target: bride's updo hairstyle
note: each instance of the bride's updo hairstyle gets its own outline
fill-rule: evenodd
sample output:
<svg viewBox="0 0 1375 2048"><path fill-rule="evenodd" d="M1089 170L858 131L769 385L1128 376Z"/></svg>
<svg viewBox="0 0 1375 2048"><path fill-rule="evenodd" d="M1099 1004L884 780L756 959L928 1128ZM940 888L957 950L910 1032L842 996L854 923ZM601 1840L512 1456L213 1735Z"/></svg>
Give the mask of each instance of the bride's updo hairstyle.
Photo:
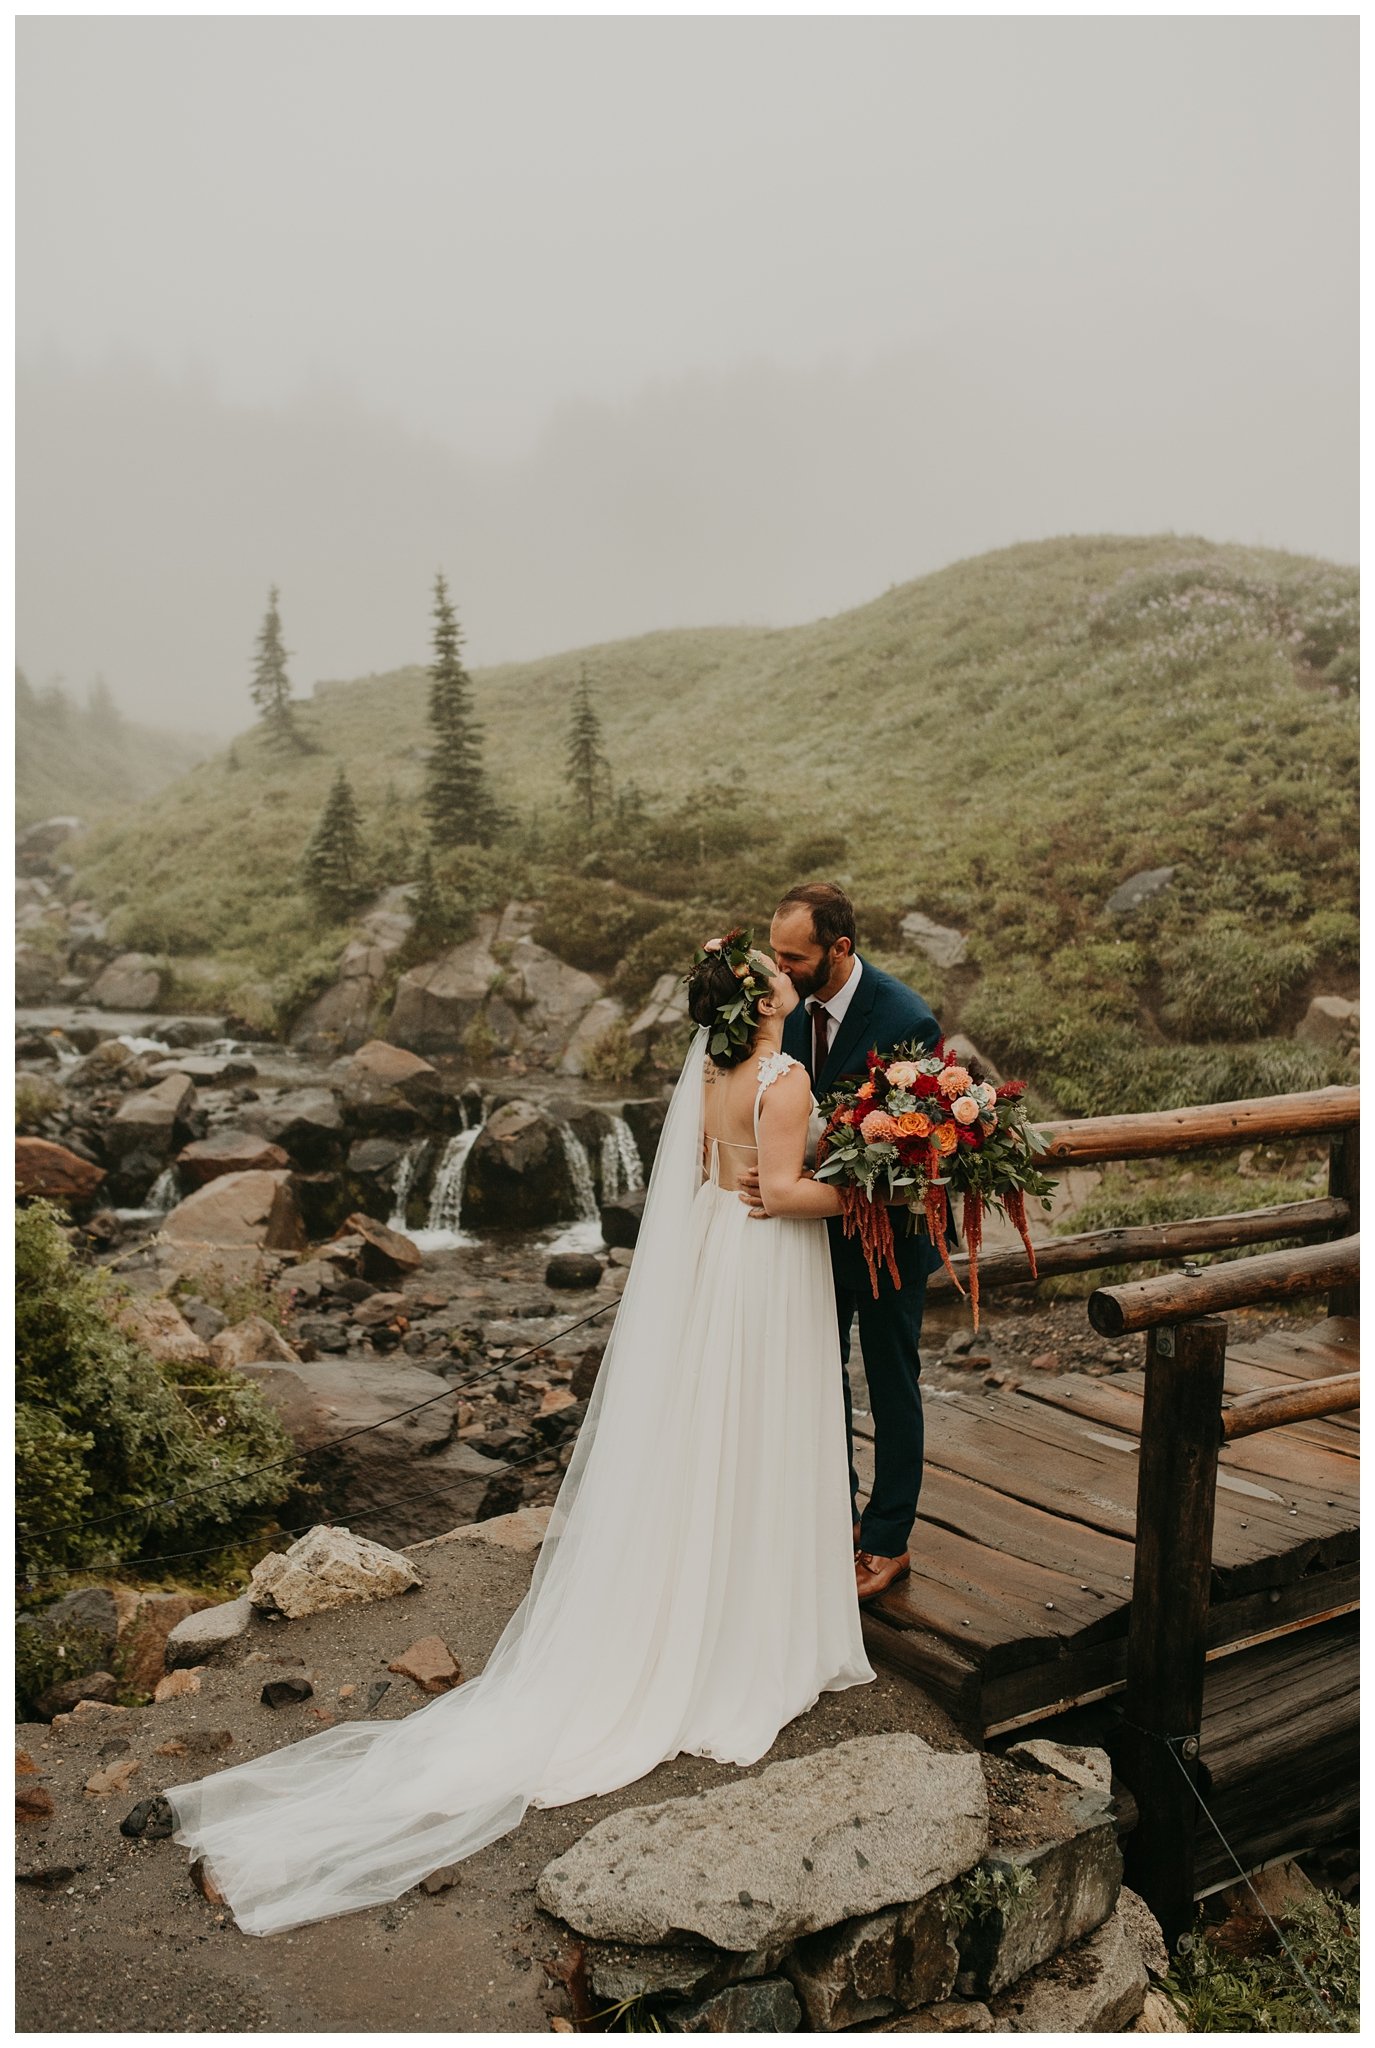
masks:
<svg viewBox="0 0 1375 2048"><path fill-rule="evenodd" d="M687 989L689 1013L695 1023L709 1029L708 1055L716 1066L727 1071L742 1062L750 1054L760 1025L759 1002L771 993L769 980L760 970L759 958L754 949L752 932L738 926L721 938L708 941L695 955L692 967L683 979Z"/></svg>

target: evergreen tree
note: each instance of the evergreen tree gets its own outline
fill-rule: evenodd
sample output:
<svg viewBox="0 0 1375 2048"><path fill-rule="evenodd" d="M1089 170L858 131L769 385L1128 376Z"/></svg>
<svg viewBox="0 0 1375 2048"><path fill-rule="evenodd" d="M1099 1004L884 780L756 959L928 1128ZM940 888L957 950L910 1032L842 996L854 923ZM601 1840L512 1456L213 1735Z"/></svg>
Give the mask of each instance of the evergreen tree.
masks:
<svg viewBox="0 0 1375 2048"><path fill-rule="evenodd" d="M429 721L433 738L427 763L423 805L432 841L438 846L489 843L499 819L488 788L481 760L481 729L474 719L471 681L461 661L461 631L442 573L435 578L433 646L435 656L430 668Z"/></svg>
<svg viewBox="0 0 1375 2048"><path fill-rule="evenodd" d="M601 723L592 699L590 682L584 667L575 688L566 754L569 779L573 802L586 811L588 826L594 823L598 804L608 800L610 795L610 764L602 749Z"/></svg>
<svg viewBox="0 0 1375 2048"><path fill-rule="evenodd" d="M363 848L359 816L352 788L341 765L301 861L301 881L321 909L329 916L338 916L348 909L359 893Z"/></svg>
<svg viewBox="0 0 1375 2048"><path fill-rule="evenodd" d="M275 745L305 750L306 743L298 727L292 703L286 666L287 654L283 641L278 603L279 591L274 584L269 591L269 605L257 638L250 692L270 741Z"/></svg>
<svg viewBox="0 0 1375 2048"><path fill-rule="evenodd" d="M103 675L97 675L88 690L87 705L87 717L95 731L104 737L115 737L121 733L123 725L122 715Z"/></svg>

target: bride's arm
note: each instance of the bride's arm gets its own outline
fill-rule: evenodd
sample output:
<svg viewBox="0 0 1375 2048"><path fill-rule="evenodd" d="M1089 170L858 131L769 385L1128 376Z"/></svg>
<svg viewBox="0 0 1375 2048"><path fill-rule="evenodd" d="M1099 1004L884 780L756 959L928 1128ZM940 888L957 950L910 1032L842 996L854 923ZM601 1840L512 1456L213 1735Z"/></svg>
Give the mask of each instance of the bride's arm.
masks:
<svg viewBox="0 0 1375 2048"><path fill-rule="evenodd" d="M827 1218L841 1214L840 1193L826 1182L818 1182L805 1171L805 1156L812 1095L804 1067L795 1066L765 1089L759 1112L759 1200L770 1217Z"/></svg>

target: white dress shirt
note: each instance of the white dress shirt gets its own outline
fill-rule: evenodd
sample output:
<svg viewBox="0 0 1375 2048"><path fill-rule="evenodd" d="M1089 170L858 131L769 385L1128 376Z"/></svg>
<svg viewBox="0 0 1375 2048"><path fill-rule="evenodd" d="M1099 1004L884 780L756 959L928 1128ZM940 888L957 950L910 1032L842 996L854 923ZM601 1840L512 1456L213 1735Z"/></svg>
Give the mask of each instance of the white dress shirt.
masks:
<svg viewBox="0 0 1375 2048"><path fill-rule="evenodd" d="M863 962L856 953L852 971L846 981L836 993L824 1002L812 995L804 999L813 1038L815 1033L815 1011L823 1008L827 1014L827 1053L833 1047L842 1021L853 999L863 971Z"/></svg>

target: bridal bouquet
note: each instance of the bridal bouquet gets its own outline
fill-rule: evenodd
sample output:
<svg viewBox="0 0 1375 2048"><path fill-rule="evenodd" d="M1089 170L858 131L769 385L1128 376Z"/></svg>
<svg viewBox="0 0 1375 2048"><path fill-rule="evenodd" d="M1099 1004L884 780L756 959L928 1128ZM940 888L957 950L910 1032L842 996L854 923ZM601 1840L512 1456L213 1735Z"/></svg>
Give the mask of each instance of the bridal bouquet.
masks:
<svg viewBox="0 0 1375 2048"><path fill-rule="evenodd" d="M888 1199L902 1196L913 1215L923 1216L946 1270L962 1294L947 1248L951 1198L961 1194L974 1326L978 1329L978 1257L985 1209L995 1202L1022 1237L1034 1279L1037 1262L1026 1224L1026 1197L1039 1197L1047 1208L1055 1184L1034 1162L1047 1142L1027 1120L1021 1100L1026 1084L976 1082L954 1052L899 1046L891 1056L869 1052L867 1079L848 1079L821 1104L826 1121L815 1178L836 1182L842 1197L845 1232L860 1238L876 1296L883 1264L900 1286Z"/></svg>

